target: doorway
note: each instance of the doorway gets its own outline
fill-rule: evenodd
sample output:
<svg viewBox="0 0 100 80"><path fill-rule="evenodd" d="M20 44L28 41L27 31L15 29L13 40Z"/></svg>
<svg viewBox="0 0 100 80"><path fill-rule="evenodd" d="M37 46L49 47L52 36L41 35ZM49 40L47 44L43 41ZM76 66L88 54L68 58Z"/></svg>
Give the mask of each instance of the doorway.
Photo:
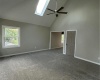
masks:
<svg viewBox="0 0 100 80"><path fill-rule="evenodd" d="M76 45L76 32L78 31L74 30L76 31L72 30L74 31L68 30L66 32L66 37L67 35L66 40L66 54L70 56L73 56L74 57Z"/></svg>
<svg viewBox="0 0 100 80"><path fill-rule="evenodd" d="M65 32L63 31L58 31L54 32L56 31L51 31L50 34L50 44L49 49L55 49L60 48L64 54L64 36Z"/></svg>

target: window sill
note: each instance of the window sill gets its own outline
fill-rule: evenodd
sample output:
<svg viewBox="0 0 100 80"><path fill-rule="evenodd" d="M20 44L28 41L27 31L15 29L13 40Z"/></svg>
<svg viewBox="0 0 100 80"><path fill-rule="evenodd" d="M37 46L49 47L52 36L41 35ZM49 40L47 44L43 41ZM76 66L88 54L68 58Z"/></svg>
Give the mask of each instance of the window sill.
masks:
<svg viewBox="0 0 100 80"><path fill-rule="evenodd" d="M10 48L17 48L21 46L5 46L7 47L2 47L3 49Z"/></svg>

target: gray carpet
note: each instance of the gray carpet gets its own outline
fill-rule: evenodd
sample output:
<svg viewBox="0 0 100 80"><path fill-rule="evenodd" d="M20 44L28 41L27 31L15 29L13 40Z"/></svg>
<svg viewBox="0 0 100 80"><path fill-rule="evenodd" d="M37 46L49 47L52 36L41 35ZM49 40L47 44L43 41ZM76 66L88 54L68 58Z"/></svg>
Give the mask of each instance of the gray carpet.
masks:
<svg viewBox="0 0 100 80"><path fill-rule="evenodd" d="M75 58L71 56L65 55L62 54L62 49L54 49L56 50L41 51L43 52L30 53L22 55L14 56L6 58L1 58L0 61L0 80L100 80L100 75L99 70L100 72L100 66L98 66L94 64L89 63L78 59L75 59Z"/></svg>

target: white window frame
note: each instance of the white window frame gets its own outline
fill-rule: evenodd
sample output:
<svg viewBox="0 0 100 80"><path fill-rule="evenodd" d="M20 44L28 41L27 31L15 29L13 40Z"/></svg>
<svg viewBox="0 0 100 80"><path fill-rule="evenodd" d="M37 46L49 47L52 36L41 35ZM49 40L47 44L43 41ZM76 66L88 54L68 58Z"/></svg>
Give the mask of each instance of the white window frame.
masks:
<svg viewBox="0 0 100 80"><path fill-rule="evenodd" d="M10 26L2 25L2 48L11 48L20 47L20 27L16 27ZM5 28L17 29L16 28L18 29L18 45L5 46Z"/></svg>

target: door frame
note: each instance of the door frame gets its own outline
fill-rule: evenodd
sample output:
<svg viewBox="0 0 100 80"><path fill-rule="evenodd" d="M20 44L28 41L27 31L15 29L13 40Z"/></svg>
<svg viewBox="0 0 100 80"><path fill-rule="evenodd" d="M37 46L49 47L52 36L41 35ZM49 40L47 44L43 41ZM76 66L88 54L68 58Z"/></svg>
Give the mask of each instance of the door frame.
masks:
<svg viewBox="0 0 100 80"><path fill-rule="evenodd" d="M77 30L66 30L66 37L65 35L66 41L65 42L67 45L67 32L70 31L75 31L76 32L75 37L75 45L74 52L74 56L75 58L76 50L76 46L77 34ZM66 50L67 46L66 44L65 47L65 52L67 55L67 48Z"/></svg>
<svg viewBox="0 0 100 80"><path fill-rule="evenodd" d="M64 32L64 39L63 50L63 54L65 54L65 42L66 36L65 38L66 31L50 31L50 38L49 45L49 49L51 49L51 33L54 32Z"/></svg>

